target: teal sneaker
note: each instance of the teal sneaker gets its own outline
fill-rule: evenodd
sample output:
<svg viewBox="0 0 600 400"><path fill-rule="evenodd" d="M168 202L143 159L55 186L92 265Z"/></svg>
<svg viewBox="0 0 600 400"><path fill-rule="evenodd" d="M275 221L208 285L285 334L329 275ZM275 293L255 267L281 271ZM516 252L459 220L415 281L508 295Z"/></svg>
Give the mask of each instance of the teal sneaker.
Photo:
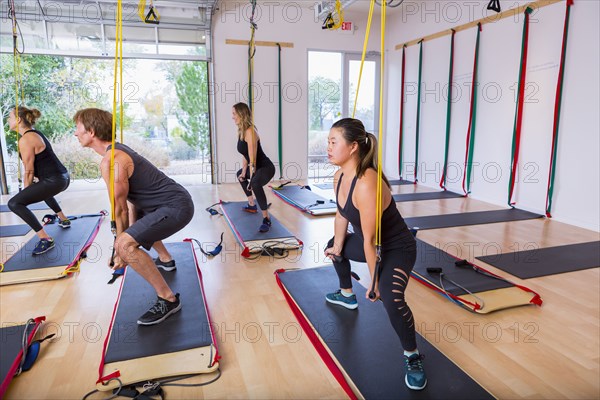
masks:
<svg viewBox="0 0 600 400"><path fill-rule="evenodd" d="M41 239L37 244L32 252L33 255L40 255L50 250L55 247L55 243L53 239L51 238L44 238L46 239Z"/></svg>
<svg viewBox="0 0 600 400"><path fill-rule="evenodd" d="M341 290L337 290L336 292L327 294L325 297L327 302L338 305L342 306L348 309L356 309L358 306L358 304L355 293L348 297L344 296L341 292Z"/></svg>
<svg viewBox="0 0 600 400"><path fill-rule="evenodd" d="M405 363L406 371L405 382L408 388L415 390L420 390L424 389L427 383L427 378L423 366L423 362L424 356L420 354L414 354L409 357L405 357Z"/></svg>

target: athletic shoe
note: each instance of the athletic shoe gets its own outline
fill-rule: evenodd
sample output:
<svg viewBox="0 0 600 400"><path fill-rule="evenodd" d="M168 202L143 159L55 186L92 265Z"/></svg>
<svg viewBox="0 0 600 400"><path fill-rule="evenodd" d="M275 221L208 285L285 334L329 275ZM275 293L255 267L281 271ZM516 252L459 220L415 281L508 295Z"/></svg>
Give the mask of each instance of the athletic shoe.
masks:
<svg viewBox="0 0 600 400"><path fill-rule="evenodd" d="M250 213L257 213L258 209L257 210L257 205L252 205L254 206L248 205L243 207L243 210Z"/></svg>
<svg viewBox="0 0 600 400"><path fill-rule="evenodd" d="M166 262L161 261L159 257L156 257L154 260L155 265L159 268L163 269L165 271L170 272L176 270L176 267L175 260L173 260Z"/></svg>
<svg viewBox="0 0 600 400"><path fill-rule="evenodd" d="M144 314L138 319L137 323L140 325L153 325L158 324L162 322L170 316L178 312L182 307L181 302L179 298L179 293L175 294L176 299L173 303L169 301L157 296L156 303Z"/></svg>
<svg viewBox="0 0 600 400"><path fill-rule="evenodd" d="M348 309L356 309L358 306L356 295L354 294L348 297L344 296L341 292L341 290L337 290L336 292L330 293L325 296L327 302L338 305L342 306Z"/></svg>
<svg viewBox="0 0 600 400"><path fill-rule="evenodd" d="M39 241L32 252L33 255L39 255L44 253L50 250L55 247L55 243L53 239L51 238L44 238Z"/></svg>
<svg viewBox="0 0 600 400"><path fill-rule="evenodd" d="M68 219L64 220L59 220L58 225L62 228L66 229L71 227L71 221Z"/></svg>
<svg viewBox="0 0 600 400"><path fill-rule="evenodd" d="M259 232L264 233L268 232L269 231L272 224L269 218L263 218L263 221L260 227L259 228Z"/></svg>
<svg viewBox="0 0 600 400"><path fill-rule="evenodd" d="M422 361L424 358L424 356L419 354L413 354L409 357L405 357L405 365L406 371L405 382L408 388L415 390L420 390L424 389L427 383L427 380Z"/></svg>

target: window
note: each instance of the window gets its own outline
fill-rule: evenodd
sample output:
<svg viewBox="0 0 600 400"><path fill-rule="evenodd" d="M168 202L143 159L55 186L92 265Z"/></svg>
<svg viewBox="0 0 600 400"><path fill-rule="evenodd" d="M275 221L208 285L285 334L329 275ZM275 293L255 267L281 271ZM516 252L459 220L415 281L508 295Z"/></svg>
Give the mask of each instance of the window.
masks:
<svg viewBox="0 0 600 400"><path fill-rule="evenodd" d="M308 56L308 91L309 95L308 104L309 129L308 134L308 175L309 179L331 178L337 168L327 162L327 138L331 124L344 117L352 117L356 100L356 112L353 116L362 121L367 131L377 134L378 130L379 100L379 55L370 53L365 57L358 99L356 95L362 55L353 53L309 51Z"/></svg>

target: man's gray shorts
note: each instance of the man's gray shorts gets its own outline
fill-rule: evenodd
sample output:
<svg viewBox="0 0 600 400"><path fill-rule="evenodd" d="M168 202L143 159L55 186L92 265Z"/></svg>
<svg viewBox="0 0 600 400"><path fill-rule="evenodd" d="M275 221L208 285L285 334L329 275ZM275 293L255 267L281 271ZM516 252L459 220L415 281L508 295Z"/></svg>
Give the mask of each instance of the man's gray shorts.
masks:
<svg viewBox="0 0 600 400"><path fill-rule="evenodd" d="M148 250L151 248L154 242L163 240L184 228L192 219L194 213L193 202L190 205L182 208L168 207L162 207L152 212L148 213L141 212L138 216L138 220L124 231L130 235L143 247Z"/></svg>

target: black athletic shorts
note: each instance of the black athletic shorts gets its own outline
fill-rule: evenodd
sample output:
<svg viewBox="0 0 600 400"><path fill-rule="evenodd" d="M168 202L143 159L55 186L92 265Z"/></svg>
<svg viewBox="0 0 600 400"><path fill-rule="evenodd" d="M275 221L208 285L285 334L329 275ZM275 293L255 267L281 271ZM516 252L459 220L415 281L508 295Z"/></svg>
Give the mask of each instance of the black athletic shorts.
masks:
<svg viewBox="0 0 600 400"><path fill-rule="evenodd" d="M154 242L163 240L184 228L192 219L194 212L194 207L192 202L184 207L161 207L150 213L138 212L138 218L136 222L124 231L132 236L141 246L148 250L151 248Z"/></svg>

